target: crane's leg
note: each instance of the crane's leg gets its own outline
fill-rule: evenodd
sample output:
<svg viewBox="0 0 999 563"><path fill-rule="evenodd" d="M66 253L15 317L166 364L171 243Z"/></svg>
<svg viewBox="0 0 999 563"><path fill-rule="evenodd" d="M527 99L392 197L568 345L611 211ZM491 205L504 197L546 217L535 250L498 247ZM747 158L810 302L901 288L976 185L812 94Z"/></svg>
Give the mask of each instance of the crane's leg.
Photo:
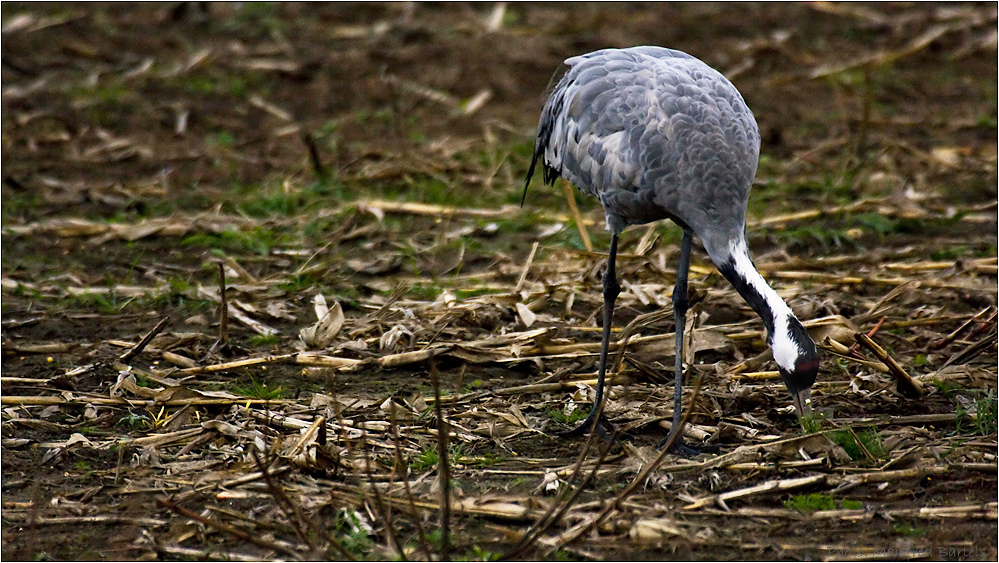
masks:
<svg viewBox="0 0 999 563"><path fill-rule="evenodd" d="M683 363L683 341L685 329L685 319L689 304L687 282L692 242L692 233L685 228L682 239L676 281L673 292L673 301L675 325L675 384L672 428L670 434L663 443L667 443L674 433L680 431L680 423L682 411ZM675 444L674 450L684 452L687 448L682 445L682 435Z"/></svg>
<svg viewBox="0 0 999 563"><path fill-rule="evenodd" d="M604 433L599 423L598 416L603 400L605 378L608 361L612 322L615 302L620 292L620 286L617 279L615 266L618 243L618 234L613 232L605 272L603 278L603 295L604 299L603 314L602 341L599 362L597 386L592 410L582 424L571 430L561 433L562 436L573 436L580 435L593 428Z"/></svg>

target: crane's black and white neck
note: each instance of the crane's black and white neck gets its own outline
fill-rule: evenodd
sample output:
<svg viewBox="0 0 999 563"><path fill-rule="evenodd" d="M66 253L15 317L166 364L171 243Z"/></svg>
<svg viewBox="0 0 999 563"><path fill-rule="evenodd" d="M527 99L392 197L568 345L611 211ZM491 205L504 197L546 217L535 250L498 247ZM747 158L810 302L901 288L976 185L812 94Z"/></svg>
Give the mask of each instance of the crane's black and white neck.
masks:
<svg viewBox="0 0 999 563"><path fill-rule="evenodd" d="M566 59L567 69L544 104L539 122L534 154L527 176L528 184L540 160L546 184L561 176L601 202L612 237L604 283L603 336L594 409L580 428L591 428L601 407L613 308L619 290L614 267L619 233L627 226L670 218L684 230L673 297L676 328L676 387L674 409L674 433L678 428L682 382L682 338L687 301L687 273L693 235L698 236L718 270L727 278L763 321L777 366L801 416L810 413L810 391L820 363L814 343L790 309L753 266L746 241L746 207L759 156L760 138L757 122L737 89L720 73L687 53L658 47L635 47L627 49L607 49Z"/></svg>
<svg viewBox="0 0 999 563"><path fill-rule="evenodd" d="M754 266L745 240L742 236L729 244L727 257L711 257L719 270L760 317L767 331L767 342L771 347L774 360L785 384L791 394L797 411L804 417L811 413L810 391L815 379L819 365L819 358L813 341L786 303L766 281Z"/></svg>

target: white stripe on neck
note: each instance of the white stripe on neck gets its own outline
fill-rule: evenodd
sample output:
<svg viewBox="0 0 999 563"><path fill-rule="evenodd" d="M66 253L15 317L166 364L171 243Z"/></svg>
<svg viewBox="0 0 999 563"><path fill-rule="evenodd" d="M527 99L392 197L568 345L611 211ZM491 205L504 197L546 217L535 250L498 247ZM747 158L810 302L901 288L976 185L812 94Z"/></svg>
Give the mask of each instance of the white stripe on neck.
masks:
<svg viewBox="0 0 999 563"><path fill-rule="evenodd" d="M741 237L729 243L729 250L735 271L751 287L763 298L772 315L773 323L773 333L770 337L773 356L777 364L786 371L793 371L797 359L803 352L800 347L791 337L789 327L789 320L795 317L790 309L779 295L769 285L754 266L751 260L745 240Z"/></svg>

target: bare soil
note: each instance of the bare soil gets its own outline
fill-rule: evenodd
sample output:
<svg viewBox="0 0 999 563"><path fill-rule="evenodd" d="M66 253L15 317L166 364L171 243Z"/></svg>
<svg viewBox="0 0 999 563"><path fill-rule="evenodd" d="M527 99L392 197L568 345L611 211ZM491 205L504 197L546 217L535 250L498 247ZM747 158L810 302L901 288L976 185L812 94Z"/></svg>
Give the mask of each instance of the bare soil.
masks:
<svg viewBox="0 0 999 563"><path fill-rule="evenodd" d="M2 397L3 559L122 559L676 559L995 560L997 556L997 121L996 6L991 4L257 4L22 4L2 4ZM568 55L640 44L672 46L698 56L730 77L754 111L763 135L761 162L750 204L750 240L758 267L809 328L824 357L813 399L823 415L802 431L767 353L760 322L699 250L693 255L686 442L701 453L667 456L649 473L672 413L672 289L679 231L671 224L634 227L623 235L616 333L625 350L605 412L621 433L614 442L557 436L592 404L606 236L598 203L576 195L577 217L561 187L532 186L519 207L538 114L550 76ZM899 387L892 369L915 379L919 397ZM446 464L438 454L442 418L449 424ZM890 360L857 343L857 334L867 334ZM442 503L444 471L451 474L452 495Z"/></svg>

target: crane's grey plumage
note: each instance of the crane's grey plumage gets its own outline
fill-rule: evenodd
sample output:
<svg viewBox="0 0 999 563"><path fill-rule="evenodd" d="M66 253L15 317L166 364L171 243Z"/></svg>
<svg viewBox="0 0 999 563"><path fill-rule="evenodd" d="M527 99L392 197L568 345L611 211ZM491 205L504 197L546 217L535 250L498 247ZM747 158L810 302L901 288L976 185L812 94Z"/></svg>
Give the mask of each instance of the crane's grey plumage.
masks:
<svg viewBox="0 0 999 563"><path fill-rule="evenodd" d="M590 428L602 401L613 306L619 290L614 267L619 233L627 226L670 218L683 229L679 267L673 295L677 340L674 432L678 427L682 373L682 335L687 303L686 283L692 235L699 237L712 261L760 316L766 328L776 363L801 415L810 411L809 393L819 365L815 345L793 313L753 267L745 237L745 214L750 188L756 172L761 138L756 121L737 89L720 73L687 53L659 47L636 47L625 49L607 49L566 59L567 69L543 106L532 163L526 179L528 184L540 159L546 184L561 176L602 203L612 238L604 284L604 329L596 398L593 410L580 429Z"/></svg>

